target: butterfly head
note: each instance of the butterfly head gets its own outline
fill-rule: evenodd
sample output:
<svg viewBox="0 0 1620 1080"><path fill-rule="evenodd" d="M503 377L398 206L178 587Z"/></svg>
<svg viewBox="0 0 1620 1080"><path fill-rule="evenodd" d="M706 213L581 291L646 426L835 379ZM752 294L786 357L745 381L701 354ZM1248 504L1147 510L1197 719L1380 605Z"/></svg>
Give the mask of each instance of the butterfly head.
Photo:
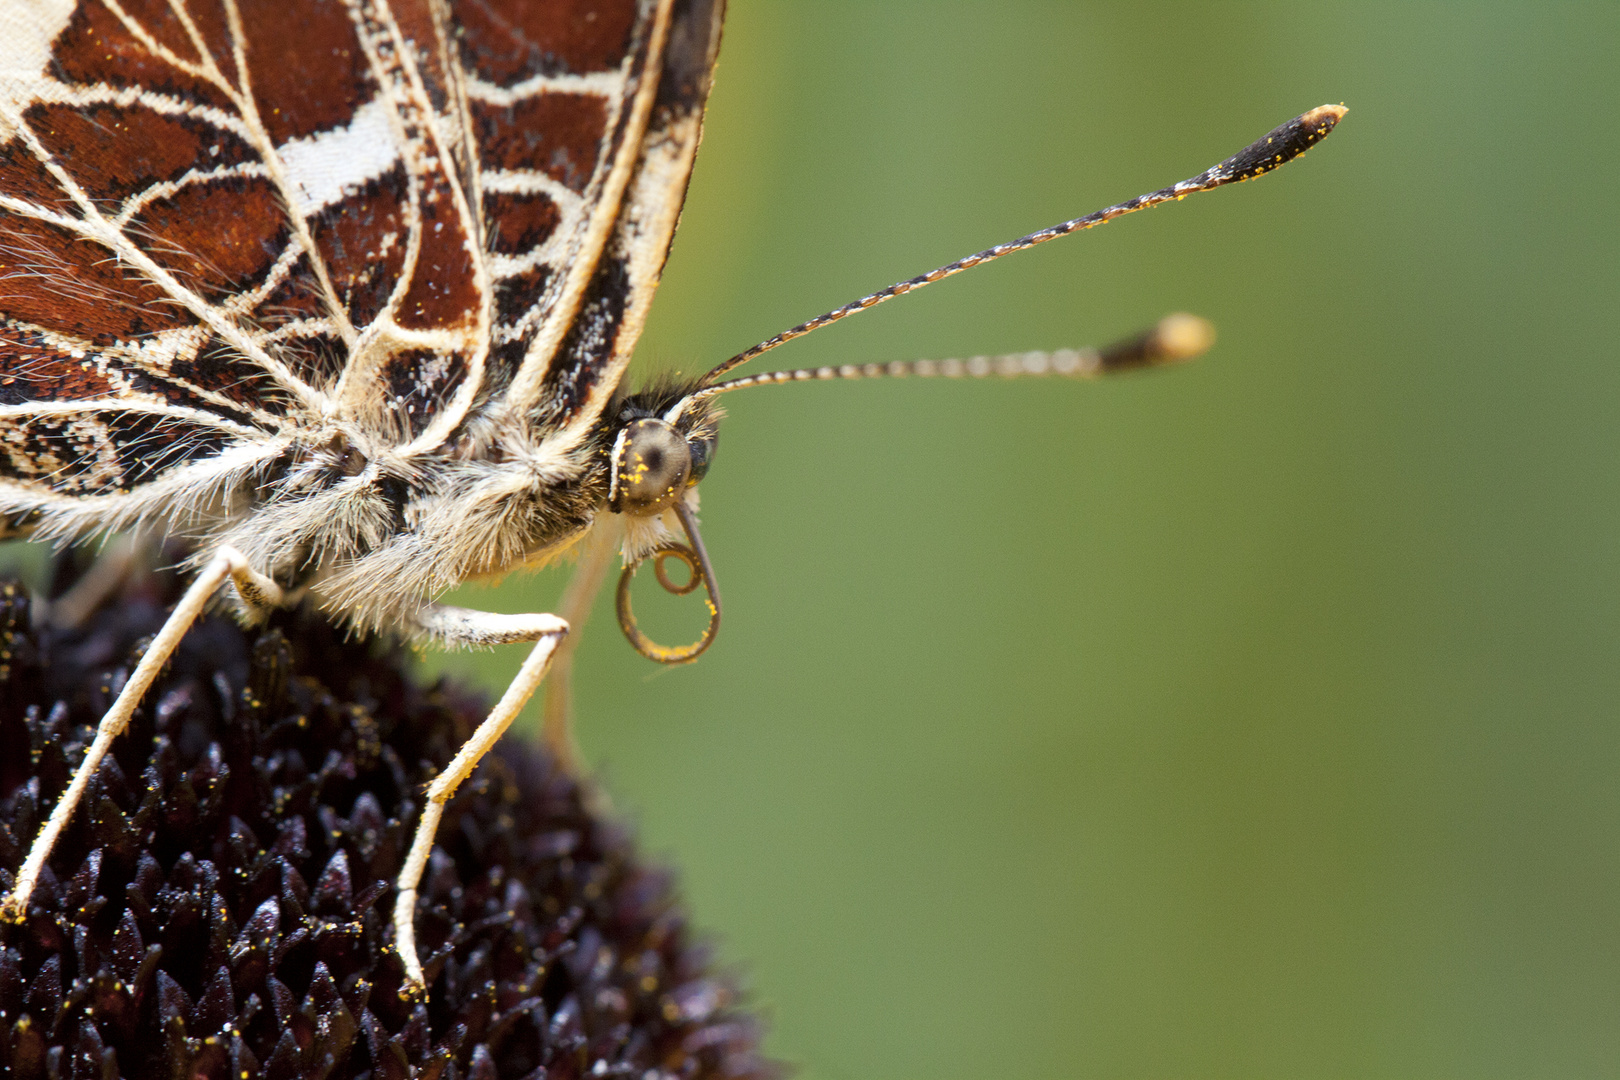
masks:
<svg viewBox="0 0 1620 1080"><path fill-rule="evenodd" d="M653 388L625 399L617 413L618 425L610 454L609 510L633 517L657 517L672 509L704 478L714 457L720 409L708 397L695 400L679 388Z"/></svg>
<svg viewBox="0 0 1620 1080"><path fill-rule="evenodd" d="M627 562L619 581L616 604L621 629L640 654L663 663L683 663L696 658L713 640L720 621L720 599L714 573L698 530L692 496L714 459L721 408L710 394L697 393L698 387L686 382L661 382L624 399L613 413L614 432L609 458L610 471L608 509L625 517L628 526ZM708 596L709 625L697 642L683 647L667 647L654 642L639 629L631 607L629 588L637 567L651 557L658 581L667 591L683 596L703 584ZM671 557L685 564L690 576L684 583L675 583L666 575L665 564ZM687 544L673 540L661 524L671 514L685 531Z"/></svg>

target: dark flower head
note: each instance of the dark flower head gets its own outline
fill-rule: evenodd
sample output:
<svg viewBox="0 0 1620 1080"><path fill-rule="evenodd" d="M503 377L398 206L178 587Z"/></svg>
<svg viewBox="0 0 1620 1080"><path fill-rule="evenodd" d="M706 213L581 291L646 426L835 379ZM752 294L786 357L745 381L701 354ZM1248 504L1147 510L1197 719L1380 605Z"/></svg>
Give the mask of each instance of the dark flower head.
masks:
<svg viewBox="0 0 1620 1080"><path fill-rule="evenodd" d="M477 696L412 680L398 651L345 639L319 618L302 612L250 633L221 616L193 629L99 772L34 895L26 924L0 926L0 1073L15 1078L370 1078L765 1077L777 1071L757 1055L757 1028L690 938L667 876L638 862L626 833L593 812L590 793L533 747L512 739L486 761L449 807L423 888L417 932L431 991L425 1005L400 999L403 967L391 944L390 889L408 844L423 789L483 714ZM0 583L0 885L7 886L105 710L174 596L173 580L146 574L74 631L35 626L22 588Z"/></svg>

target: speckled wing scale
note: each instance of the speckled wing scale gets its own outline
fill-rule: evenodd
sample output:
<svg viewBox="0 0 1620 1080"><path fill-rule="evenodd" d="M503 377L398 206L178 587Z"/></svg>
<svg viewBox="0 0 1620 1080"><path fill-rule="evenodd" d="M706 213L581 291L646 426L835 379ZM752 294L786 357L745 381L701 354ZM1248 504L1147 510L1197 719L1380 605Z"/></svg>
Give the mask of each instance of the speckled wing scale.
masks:
<svg viewBox="0 0 1620 1080"><path fill-rule="evenodd" d="M188 618L228 579L248 611L301 594L355 625L471 643L537 641L524 677L536 683L567 626L549 615L495 619L429 606L433 597L466 576L546 555L582 535L602 499L596 432L644 321L684 196L719 38L719 0L31 0L0 5L0 530L63 540L130 527L191 538L200 574ZM47 827L6 904L17 917L54 835ZM138 702L139 668L101 729L108 743ZM59 830L83 786L61 799ZM77 780L87 780L100 756L93 747ZM400 949L419 976L409 940Z"/></svg>

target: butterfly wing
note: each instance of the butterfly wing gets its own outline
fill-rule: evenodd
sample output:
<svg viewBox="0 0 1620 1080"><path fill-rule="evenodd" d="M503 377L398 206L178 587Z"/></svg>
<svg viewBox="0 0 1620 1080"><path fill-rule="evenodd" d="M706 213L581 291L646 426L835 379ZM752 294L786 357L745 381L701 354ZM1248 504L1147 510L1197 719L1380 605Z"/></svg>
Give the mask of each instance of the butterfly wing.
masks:
<svg viewBox="0 0 1620 1080"><path fill-rule="evenodd" d="M630 52L561 54L532 46L565 19L561 3L530 27L485 25L480 49L464 49L471 125L478 148L480 202L489 231L485 242L497 296L490 379L510 407L566 441L594 420L617 384L639 335L670 244L697 146L723 18L722 0L683 0L651 6L633 32L647 36L644 45ZM481 26L472 2L457 7L463 27ZM529 42L527 65L515 63L519 41ZM629 26L628 11L615 16Z"/></svg>
<svg viewBox="0 0 1620 1080"><path fill-rule="evenodd" d="M531 411L560 427L564 440L593 424L617 388L641 332L674 235L700 138L702 121L720 40L724 0L700 0L676 5L661 59L662 70L634 167L612 231L588 281L580 305L556 351L547 356L544 348L531 348L529 363L540 392L528 405Z"/></svg>
<svg viewBox="0 0 1620 1080"><path fill-rule="evenodd" d="M403 462L441 446L477 401L503 397L519 409L559 400L564 417L595 406L621 373L661 265L685 184L718 29L719 7L704 0L34 0L0 6L0 512L14 521L44 512L65 532L218 505L334 426ZM615 252L610 275L599 272L604 251Z"/></svg>
<svg viewBox="0 0 1620 1080"><path fill-rule="evenodd" d="M487 303L475 231L456 170L459 133L440 124L446 81L432 53L414 47L408 33L432 33L429 8L348 7L319 0L187 3L146 0L40 0L0 10L0 227L5 265L0 267L1 509L51 511L105 523L173 503L212 498L337 417L386 431L401 445L452 424L476 391L487 335Z"/></svg>

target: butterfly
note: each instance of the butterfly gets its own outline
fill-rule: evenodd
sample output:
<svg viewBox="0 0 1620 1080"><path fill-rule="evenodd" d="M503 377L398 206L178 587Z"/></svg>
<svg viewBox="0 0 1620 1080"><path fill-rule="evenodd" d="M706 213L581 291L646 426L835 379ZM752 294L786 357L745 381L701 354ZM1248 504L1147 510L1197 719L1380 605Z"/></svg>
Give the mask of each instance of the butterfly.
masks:
<svg viewBox="0 0 1620 1080"><path fill-rule="evenodd" d="M731 375L736 368L788 340L979 264L1171 199L1264 174L1323 139L1345 112L1339 105L1314 108L1199 176L970 256L793 327L693 377L628 389L623 379L670 247L697 149L720 39L722 0L11 0L0 14L0 530L64 544L124 530L166 536L189 546L192 584L127 679L15 878L0 914L20 920L48 857L111 745L189 626L219 597L250 625L281 605L310 604L360 632L386 632L454 648L533 641L532 653L489 716L430 788L396 892L394 927L409 992L425 992L413 934L417 891L446 801L534 693L569 633L569 620L551 614L499 615L445 606L437 598L467 579L549 561L572 548L623 552L616 604L621 627L640 653L667 664L693 660L713 641L721 611L716 575L696 527L696 489L714 458L721 394L786 381L908 375L1096 375L1193 357L1211 342L1203 320L1174 315L1139 337L1101 349ZM709 626L694 644L671 648L652 641L637 627L628 586L649 557L665 589L707 592ZM671 558L690 571L682 584L665 575Z"/></svg>

